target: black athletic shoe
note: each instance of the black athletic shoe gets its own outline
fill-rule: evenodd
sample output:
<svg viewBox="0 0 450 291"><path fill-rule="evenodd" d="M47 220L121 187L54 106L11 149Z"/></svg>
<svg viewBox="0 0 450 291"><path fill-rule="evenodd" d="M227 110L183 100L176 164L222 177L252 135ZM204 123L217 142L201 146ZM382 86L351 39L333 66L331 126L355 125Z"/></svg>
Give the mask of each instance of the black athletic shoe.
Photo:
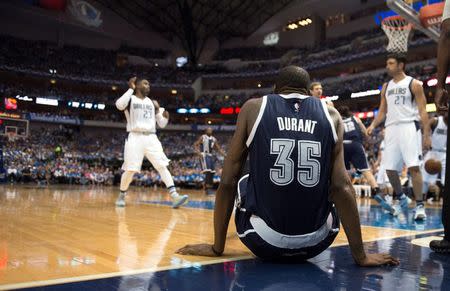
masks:
<svg viewBox="0 0 450 291"><path fill-rule="evenodd" d="M445 253L450 254L450 242L446 240L442 239L443 240L435 240L431 241L429 245L431 249L435 252L440 253Z"/></svg>

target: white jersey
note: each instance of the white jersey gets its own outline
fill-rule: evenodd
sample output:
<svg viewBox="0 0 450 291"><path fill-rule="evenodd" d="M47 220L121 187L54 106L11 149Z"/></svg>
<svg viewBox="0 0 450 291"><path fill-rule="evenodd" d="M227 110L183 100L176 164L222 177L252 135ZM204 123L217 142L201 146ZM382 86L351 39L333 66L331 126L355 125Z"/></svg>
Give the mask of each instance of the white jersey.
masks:
<svg viewBox="0 0 450 291"><path fill-rule="evenodd" d="M214 146L217 141L217 140L215 137L204 134L201 138L202 139L201 146L201 152L210 154L211 153L212 153Z"/></svg>
<svg viewBox="0 0 450 291"><path fill-rule="evenodd" d="M443 116L439 116L438 118L438 122L435 129L434 129L431 137L432 145L432 151L442 152L446 152L447 140L447 125L445 124Z"/></svg>
<svg viewBox="0 0 450 291"><path fill-rule="evenodd" d="M406 123L418 121L418 108L413 96L411 89L413 78L409 76L407 76L396 84L393 79L388 83L385 94L386 99L387 103L387 111L385 125L386 127L393 124Z"/></svg>
<svg viewBox="0 0 450 291"><path fill-rule="evenodd" d="M156 133L156 127L155 108L153 103L150 98L146 97L143 99L138 98L137 96L133 95L133 90L129 89L126 93L121 96L116 102L116 107L120 110L124 110L127 122L127 132L135 132Z"/></svg>

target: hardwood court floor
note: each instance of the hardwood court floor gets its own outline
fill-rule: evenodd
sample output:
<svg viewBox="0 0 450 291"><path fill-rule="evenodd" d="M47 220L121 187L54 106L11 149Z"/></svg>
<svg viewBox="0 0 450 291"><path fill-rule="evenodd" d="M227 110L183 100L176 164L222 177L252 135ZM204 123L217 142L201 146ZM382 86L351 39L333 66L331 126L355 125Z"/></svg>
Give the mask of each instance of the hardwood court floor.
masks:
<svg viewBox="0 0 450 291"><path fill-rule="evenodd" d="M170 207L170 199L165 191L146 188L131 188L126 208L117 208L113 205L117 195L117 188L104 187L54 186L39 188L32 185L20 186L0 186L0 289L20 288L49 285L155 272L165 270L178 269L252 258L251 254L238 239L233 220L230 224L227 243L224 257L211 258L175 255L177 249L188 243L212 242L213 234L213 214L212 210L214 197L206 197L201 191L180 191L191 195L191 202L185 207L175 210ZM359 199L359 204L364 242L407 237L420 234L432 233L441 230L439 207L426 209L430 218L424 223L413 223L409 214L394 220L391 219L367 199ZM342 229L334 244L335 247L348 244Z"/></svg>

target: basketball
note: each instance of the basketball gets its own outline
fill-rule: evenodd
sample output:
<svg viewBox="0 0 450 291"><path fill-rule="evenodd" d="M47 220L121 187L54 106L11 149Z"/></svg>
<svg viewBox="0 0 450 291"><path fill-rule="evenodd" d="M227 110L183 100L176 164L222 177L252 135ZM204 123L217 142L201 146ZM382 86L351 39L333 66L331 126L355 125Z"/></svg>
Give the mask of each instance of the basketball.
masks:
<svg viewBox="0 0 450 291"><path fill-rule="evenodd" d="M427 173L434 175L440 173L442 169L442 165L440 161L435 159L430 159L425 162L425 169Z"/></svg>

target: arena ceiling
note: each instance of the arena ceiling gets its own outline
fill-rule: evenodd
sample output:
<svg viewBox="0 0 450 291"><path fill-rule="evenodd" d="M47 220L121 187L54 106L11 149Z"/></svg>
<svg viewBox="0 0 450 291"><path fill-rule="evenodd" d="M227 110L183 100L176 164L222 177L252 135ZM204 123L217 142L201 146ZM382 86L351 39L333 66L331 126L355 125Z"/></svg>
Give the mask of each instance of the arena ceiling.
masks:
<svg viewBox="0 0 450 291"><path fill-rule="evenodd" d="M168 40L173 40L174 37L181 41L183 47L189 55L191 61L195 64L207 40L213 36L222 42L232 37L248 37L270 18L295 0L96 0L123 18L136 27L143 30L148 29L158 32Z"/></svg>

